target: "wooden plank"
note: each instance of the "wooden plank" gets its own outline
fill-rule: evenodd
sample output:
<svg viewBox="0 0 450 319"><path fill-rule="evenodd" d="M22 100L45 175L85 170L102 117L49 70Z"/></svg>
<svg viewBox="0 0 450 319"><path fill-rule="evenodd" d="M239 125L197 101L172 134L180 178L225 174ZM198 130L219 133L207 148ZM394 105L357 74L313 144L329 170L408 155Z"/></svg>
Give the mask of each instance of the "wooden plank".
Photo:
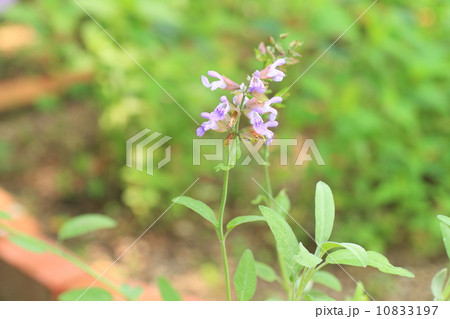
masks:
<svg viewBox="0 0 450 319"><path fill-rule="evenodd" d="M90 82L94 75L90 72L80 72L78 73L61 74L49 77L24 77L0 82L0 112L20 107L28 106L38 98L46 95L60 92L77 83L83 83Z"/></svg>

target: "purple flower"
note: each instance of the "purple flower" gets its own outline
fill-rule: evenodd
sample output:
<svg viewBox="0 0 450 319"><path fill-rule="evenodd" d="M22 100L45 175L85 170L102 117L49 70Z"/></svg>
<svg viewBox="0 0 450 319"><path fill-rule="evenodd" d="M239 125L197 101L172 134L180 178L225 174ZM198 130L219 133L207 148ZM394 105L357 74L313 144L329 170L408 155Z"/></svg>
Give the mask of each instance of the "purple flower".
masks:
<svg viewBox="0 0 450 319"><path fill-rule="evenodd" d="M281 71L275 68L285 64L286 62L287 61L283 58L280 59L277 59L275 62L268 66L260 72L260 78L263 79L272 79L272 80L277 82L282 81L282 80L285 76L285 74Z"/></svg>
<svg viewBox="0 0 450 319"><path fill-rule="evenodd" d="M275 96L277 97L273 97L267 101L261 106L254 107L251 111L254 111L260 114L264 114L269 113L269 121L275 121L278 111L272 107L271 108L271 104L275 103L279 103L283 100L281 99L283 98Z"/></svg>
<svg viewBox="0 0 450 319"><path fill-rule="evenodd" d="M213 130L217 130L219 128L216 122L210 121L200 124L202 125L201 126L197 128L196 132L199 137L203 136L205 132L211 129Z"/></svg>
<svg viewBox="0 0 450 319"><path fill-rule="evenodd" d="M231 109L230 104L226 96L221 96L221 101L218 105L213 112L209 113L205 112L201 113L201 116L209 121L204 122L197 130L197 134L200 138L206 131L211 130L224 130L222 123L217 123L225 119Z"/></svg>
<svg viewBox="0 0 450 319"><path fill-rule="evenodd" d="M262 118L258 112L253 110L248 113L248 116L255 132L260 135L265 136L267 140L266 143L268 146L271 143L274 135L274 133L267 128L271 127L275 127L278 126L278 122L270 120L265 123L264 123Z"/></svg>
<svg viewBox="0 0 450 319"><path fill-rule="evenodd" d="M250 81L250 83L248 91L251 92L264 93L266 90L264 83L260 78L260 72L257 70L256 70L253 75Z"/></svg>
<svg viewBox="0 0 450 319"><path fill-rule="evenodd" d="M208 71L209 72L207 74L211 77L217 78L219 80L210 82L206 76L201 76L201 79L204 86L211 89L213 91L219 88L226 90L235 90L239 89L239 85L226 77L219 74L218 72L214 71Z"/></svg>

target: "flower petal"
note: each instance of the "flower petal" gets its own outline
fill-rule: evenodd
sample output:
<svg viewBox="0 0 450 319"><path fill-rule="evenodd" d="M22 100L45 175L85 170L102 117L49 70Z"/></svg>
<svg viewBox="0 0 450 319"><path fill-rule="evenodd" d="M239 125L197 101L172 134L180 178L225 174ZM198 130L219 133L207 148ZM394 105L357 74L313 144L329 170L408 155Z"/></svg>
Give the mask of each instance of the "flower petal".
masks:
<svg viewBox="0 0 450 319"><path fill-rule="evenodd" d="M202 75L201 78L202 84L207 88L211 88L211 84L208 79L207 77Z"/></svg>

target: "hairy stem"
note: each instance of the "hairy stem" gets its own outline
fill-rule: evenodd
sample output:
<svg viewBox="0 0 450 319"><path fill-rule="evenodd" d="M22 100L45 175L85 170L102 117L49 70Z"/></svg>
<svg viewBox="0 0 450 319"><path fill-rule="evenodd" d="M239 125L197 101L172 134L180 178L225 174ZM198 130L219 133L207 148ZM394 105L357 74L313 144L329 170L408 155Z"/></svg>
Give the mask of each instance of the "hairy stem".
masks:
<svg viewBox="0 0 450 319"><path fill-rule="evenodd" d="M220 245L224 270L226 289L227 300L230 301L231 299L231 285L229 271L228 261L226 247L226 237L228 233L224 233L224 214L226 205L228 189L229 179L229 173L230 169L228 168L224 173L223 185L221 202L219 212L219 223L217 232ZM239 131L239 127L241 112L239 112L233 131L236 136ZM242 99L240 104L239 109L242 110L244 104L245 98L245 92L243 92ZM227 155L226 167L230 165L230 154ZM235 141L231 141L232 144ZM239 147L237 144L235 147ZM238 136L234 138L239 138Z"/></svg>
<svg viewBox="0 0 450 319"><path fill-rule="evenodd" d="M225 170L224 175L222 195L221 203L219 213L219 225L218 234L220 245L224 270L225 278L226 290L227 300L230 301L231 299L231 289L229 271L227 255L225 242L224 229L224 213L226 204L228 188L229 170Z"/></svg>
<svg viewBox="0 0 450 319"><path fill-rule="evenodd" d="M295 299L293 300L297 300L301 299L301 298L308 283L312 277L315 272L315 271L314 267L312 267L303 272L299 286L295 294Z"/></svg>
<svg viewBox="0 0 450 319"><path fill-rule="evenodd" d="M270 153L268 145L264 145L264 159L265 163L264 168L264 172L265 186L267 194L267 201L270 208L274 209L273 191L272 190L270 175L269 170L269 161Z"/></svg>
<svg viewBox="0 0 450 319"><path fill-rule="evenodd" d="M307 285L315 273L328 264L326 261L315 268L313 267L303 271L298 289L297 290L294 294L295 295L294 300L300 300L302 296Z"/></svg>

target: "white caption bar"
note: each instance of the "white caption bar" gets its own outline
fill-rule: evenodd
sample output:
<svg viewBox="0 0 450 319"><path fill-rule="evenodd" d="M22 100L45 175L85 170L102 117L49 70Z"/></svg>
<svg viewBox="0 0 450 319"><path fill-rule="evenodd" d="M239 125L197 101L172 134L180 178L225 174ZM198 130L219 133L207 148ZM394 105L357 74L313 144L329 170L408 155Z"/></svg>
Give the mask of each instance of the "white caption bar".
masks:
<svg viewBox="0 0 450 319"><path fill-rule="evenodd" d="M264 302L212 302L200 301L196 302L0 302L0 318L38 318L53 319L105 318L109 319L122 318L200 318L216 319L225 318L229 319L246 318L270 319L289 318L405 318L450 318L450 302L280 302L276 301Z"/></svg>

